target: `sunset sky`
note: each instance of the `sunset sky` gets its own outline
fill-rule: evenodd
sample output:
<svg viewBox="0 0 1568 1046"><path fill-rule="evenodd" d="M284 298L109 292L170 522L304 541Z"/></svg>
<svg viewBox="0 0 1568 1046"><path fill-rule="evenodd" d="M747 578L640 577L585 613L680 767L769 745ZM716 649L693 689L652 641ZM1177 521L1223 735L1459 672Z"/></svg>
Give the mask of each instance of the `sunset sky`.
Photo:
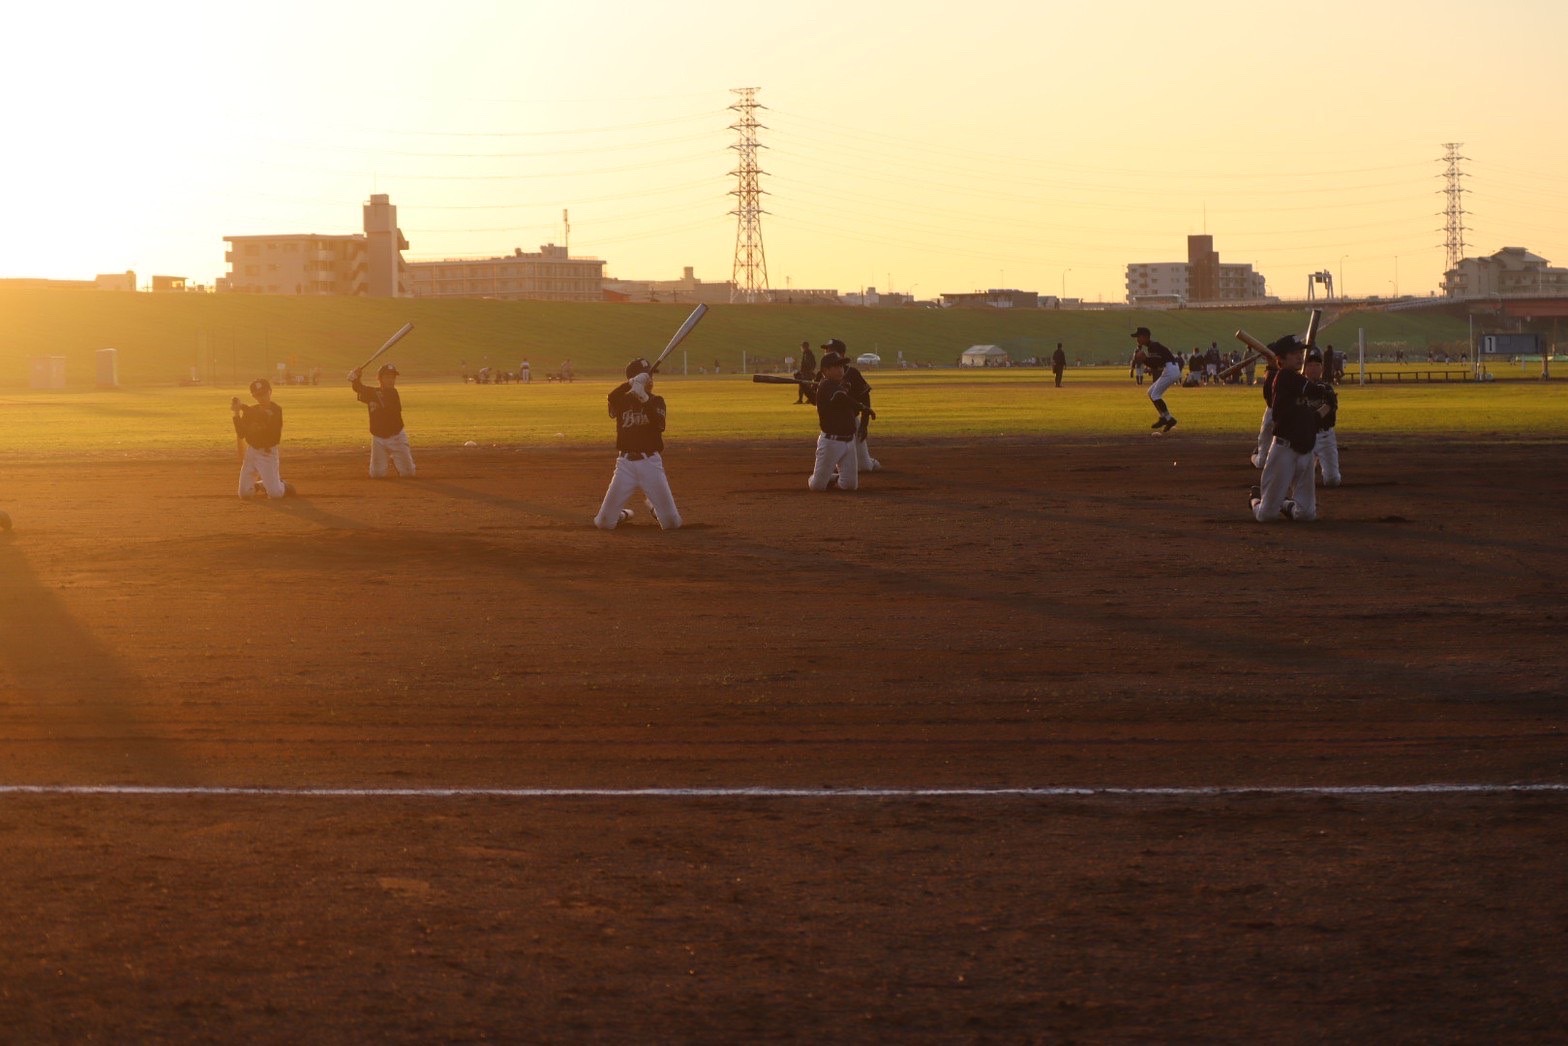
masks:
<svg viewBox="0 0 1568 1046"><path fill-rule="evenodd" d="M570 209L572 253L604 258L611 277L729 279L735 254L733 87L759 87L766 251L771 287L940 293L1006 286L1098 300L1122 301L1127 262L1185 260L1185 236L1210 232L1223 262L1252 262L1277 296L1303 297L1309 272L1326 268L1349 294L1425 294L1438 288L1444 266L1443 142L1463 142L1467 255L1518 245L1568 266L1568 152L1560 42L1568 36L1568 5L1558 0L1504 0L1500 3L1103 2L959 5L931 0L755 4L676 0L662 4L281 0L265 5L123 5L86 14L74 5L27 5L8 14L11 52L0 70L7 160L0 167L0 275L84 279L106 272L181 275L207 285L226 272L224 235L360 232L360 207L373 192L390 194L414 260L491 256L563 241L562 210Z"/></svg>

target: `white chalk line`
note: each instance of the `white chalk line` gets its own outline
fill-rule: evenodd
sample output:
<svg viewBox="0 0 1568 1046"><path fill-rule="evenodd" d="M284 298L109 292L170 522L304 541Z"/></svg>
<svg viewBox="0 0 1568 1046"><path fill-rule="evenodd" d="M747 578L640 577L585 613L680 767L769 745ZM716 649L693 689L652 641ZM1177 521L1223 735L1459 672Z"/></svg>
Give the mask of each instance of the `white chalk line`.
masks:
<svg viewBox="0 0 1568 1046"><path fill-rule="evenodd" d="M0 785L0 795L27 795L137 797L248 797L271 798L437 799L454 798L539 799L603 798L622 799L876 799L909 800L960 798L990 799L1099 797L1108 798L1340 797L1568 794L1568 783L1462 784L1428 784L1320 786L1165 786L1125 787L1051 786L1025 787L655 787L633 788L579 787L337 787L127 785Z"/></svg>

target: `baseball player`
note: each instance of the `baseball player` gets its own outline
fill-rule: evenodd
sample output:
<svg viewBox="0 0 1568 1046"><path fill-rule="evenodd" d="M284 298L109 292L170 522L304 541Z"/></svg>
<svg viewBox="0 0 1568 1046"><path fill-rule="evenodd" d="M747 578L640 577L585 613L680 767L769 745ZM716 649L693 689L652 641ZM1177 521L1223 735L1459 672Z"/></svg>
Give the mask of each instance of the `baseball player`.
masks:
<svg viewBox="0 0 1568 1046"><path fill-rule="evenodd" d="M1140 326L1131 335L1136 339L1137 347L1134 357L1134 367L1141 363L1150 373L1152 381L1148 394L1149 398L1160 416L1150 428L1159 434L1168 433L1178 422L1170 413L1163 399L1164 392L1181 381L1181 363L1174 353L1162 344L1152 340L1149 328Z"/></svg>
<svg viewBox="0 0 1568 1046"><path fill-rule="evenodd" d="M647 359L639 357L628 364L625 372L628 379L608 394L608 414L616 420L616 444L618 455L612 479L594 521L596 528L611 530L632 517L633 511L625 505L638 489L643 492L647 506L663 530L674 530L683 524L670 489L662 461L663 439L667 415L665 400L652 392L653 380L652 366Z"/></svg>
<svg viewBox="0 0 1568 1046"><path fill-rule="evenodd" d="M1314 452L1314 457L1323 487L1338 487L1342 480L1335 429L1338 403L1337 395L1328 376L1326 354L1314 347L1307 350L1303 367L1303 374L1307 382L1307 398L1314 406L1325 405L1329 408L1326 414L1320 412Z"/></svg>
<svg viewBox="0 0 1568 1046"><path fill-rule="evenodd" d="M869 422L877 417L871 406L871 387L857 367L850 362L845 344L835 337L821 347L825 350L835 352L844 359L844 383L857 407L858 419L855 446L857 466L859 472L871 472L880 469L880 461L871 457L868 445Z"/></svg>
<svg viewBox="0 0 1568 1046"><path fill-rule="evenodd" d="M371 389L360 383L361 372L357 369L350 372L348 377L359 401L367 405L372 442L369 475L373 478L386 478L389 458L402 478L412 478L415 474L415 467L401 411L401 399L395 386L399 372L393 363L386 363L381 366L377 374L379 388Z"/></svg>
<svg viewBox="0 0 1568 1046"><path fill-rule="evenodd" d="M861 406L853 397L845 379L846 360L838 351L827 350L820 361L821 377L817 383L815 401L821 430L817 440L814 468L808 482L810 490L821 492L828 489L836 467L838 474L836 484L840 490L858 490L857 421Z"/></svg>
<svg viewBox="0 0 1568 1046"><path fill-rule="evenodd" d="M809 383L817 377L818 366L808 341L802 341L801 346L800 370L794 375L803 381L798 386L798 391L796 404L814 404L814 389Z"/></svg>
<svg viewBox="0 0 1568 1046"><path fill-rule="evenodd" d="M247 499L258 495L258 483L268 498L281 498L293 493L293 487L281 480L278 446L281 440L283 413L281 407L272 402L272 387L267 379L259 378L250 383L249 390L256 403L252 405L244 405L237 396L231 399L231 409L236 436L243 440L244 446L238 486L238 497Z"/></svg>
<svg viewBox="0 0 1568 1046"><path fill-rule="evenodd" d="M1310 521L1316 518L1316 495L1313 473L1314 451L1320 418L1327 412L1327 406L1309 396L1308 381L1300 374L1305 346L1292 335L1286 335L1269 346L1279 358L1279 371L1274 381L1273 414L1273 437L1264 466L1260 486L1251 487L1249 499L1254 518L1261 523L1281 520Z"/></svg>

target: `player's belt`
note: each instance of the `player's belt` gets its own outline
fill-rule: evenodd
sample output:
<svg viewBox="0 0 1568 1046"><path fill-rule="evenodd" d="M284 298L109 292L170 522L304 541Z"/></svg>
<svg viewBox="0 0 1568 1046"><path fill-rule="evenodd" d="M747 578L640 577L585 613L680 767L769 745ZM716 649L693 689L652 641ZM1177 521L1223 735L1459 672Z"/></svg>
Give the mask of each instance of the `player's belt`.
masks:
<svg viewBox="0 0 1568 1046"><path fill-rule="evenodd" d="M853 442L855 438L854 436L844 436L824 433L825 438L833 441L842 442Z"/></svg>
<svg viewBox="0 0 1568 1046"><path fill-rule="evenodd" d="M652 456L652 453L634 452L628 452L622 451L619 456L630 461L640 461Z"/></svg>

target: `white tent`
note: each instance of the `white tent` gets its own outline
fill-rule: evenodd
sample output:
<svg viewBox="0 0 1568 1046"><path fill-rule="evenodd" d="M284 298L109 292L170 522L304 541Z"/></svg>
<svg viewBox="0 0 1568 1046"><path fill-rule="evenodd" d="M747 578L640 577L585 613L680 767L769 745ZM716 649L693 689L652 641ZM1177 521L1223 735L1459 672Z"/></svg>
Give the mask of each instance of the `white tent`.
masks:
<svg viewBox="0 0 1568 1046"><path fill-rule="evenodd" d="M980 367L985 366L1006 366L1010 362L1007 352L997 345L973 345L962 353L959 362L960 366Z"/></svg>

